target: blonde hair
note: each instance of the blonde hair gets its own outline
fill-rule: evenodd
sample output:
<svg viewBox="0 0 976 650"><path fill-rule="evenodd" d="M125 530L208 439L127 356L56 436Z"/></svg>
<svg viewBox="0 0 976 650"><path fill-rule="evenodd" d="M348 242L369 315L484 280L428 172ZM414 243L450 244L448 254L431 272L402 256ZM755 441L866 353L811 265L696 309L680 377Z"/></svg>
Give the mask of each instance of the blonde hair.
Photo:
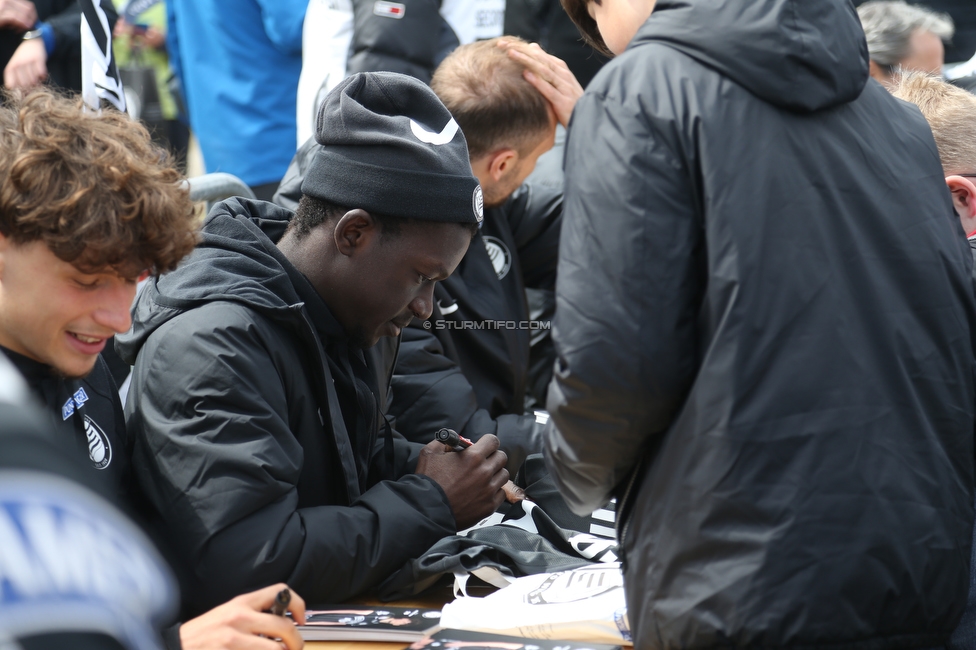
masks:
<svg viewBox="0 0 976 650"><path fill-rule="evenodd" d="M500 147L511 147L521 152L536 145L542 134L551 129L547 100L523 77L524 67L510 57L497 43L499 38L476 42L458 47L442 62L433 75L431 87L456 120L467 142L470 158L475 159ZM516 37L506 36L505 40L522 41Z"/></svg>
<svg viewBox="0 0 976 650"><path fill-rule="evenodd" d="M889 89L894 96L917 105L932 129L945 174L962 173L976 173L976 96L927 73L913 71L899 73L893 79Z"/></svg>

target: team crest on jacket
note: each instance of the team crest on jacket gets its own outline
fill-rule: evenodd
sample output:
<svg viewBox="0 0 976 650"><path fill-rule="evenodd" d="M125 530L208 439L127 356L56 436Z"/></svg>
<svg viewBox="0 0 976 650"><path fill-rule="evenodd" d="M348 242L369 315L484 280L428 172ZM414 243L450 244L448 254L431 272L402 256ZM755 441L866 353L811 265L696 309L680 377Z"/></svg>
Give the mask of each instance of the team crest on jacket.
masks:
<svg viewBox="0 0 976 650"><path fill-rule="evenodd" d="M485 246L494 269L499 280L504 278L508 273L511 267L512 256L506 245L500 240L494 237L486 236L482 238L484 239Z"/></svg>
<svg viewBox="0 0 976 650"><path fill-rule="evenodd" d="M111 463L112 457L112 450L109 438L99 426L89 417L85 415L84 420L84 427L88 442L89 457L97 470L105 469Z"/></svg>

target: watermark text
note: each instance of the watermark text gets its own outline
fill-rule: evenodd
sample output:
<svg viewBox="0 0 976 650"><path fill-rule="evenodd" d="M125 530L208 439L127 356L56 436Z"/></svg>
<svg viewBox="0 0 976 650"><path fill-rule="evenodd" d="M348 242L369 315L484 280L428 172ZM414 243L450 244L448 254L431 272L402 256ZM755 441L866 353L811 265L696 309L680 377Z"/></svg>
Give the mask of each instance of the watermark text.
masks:
<svg viewBox="0 0 976 650"><path fill-rule="evenodd" d="M479 321L465 320L439 320L434 322L427 320L422 323L423 328L427 330L551 330L551 321L545 320L483 320Z"/></svg>

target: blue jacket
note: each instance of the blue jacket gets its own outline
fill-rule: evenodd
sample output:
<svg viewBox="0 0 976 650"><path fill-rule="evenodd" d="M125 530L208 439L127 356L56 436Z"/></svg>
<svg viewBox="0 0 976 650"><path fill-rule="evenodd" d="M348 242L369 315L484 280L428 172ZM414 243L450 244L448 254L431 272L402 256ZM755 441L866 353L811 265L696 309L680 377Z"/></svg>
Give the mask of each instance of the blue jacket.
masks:
<svg viewBox="0 0 976 650"><path fill-rule="evenodd" d="M181 82L192 128L200 143L207 172L229 172L252 186L278 181L283 175L295 151L296 129L296 93L301 66L302 27L308 0L168 0L167 8L169 26L167 35L171 66Z"/></svg>

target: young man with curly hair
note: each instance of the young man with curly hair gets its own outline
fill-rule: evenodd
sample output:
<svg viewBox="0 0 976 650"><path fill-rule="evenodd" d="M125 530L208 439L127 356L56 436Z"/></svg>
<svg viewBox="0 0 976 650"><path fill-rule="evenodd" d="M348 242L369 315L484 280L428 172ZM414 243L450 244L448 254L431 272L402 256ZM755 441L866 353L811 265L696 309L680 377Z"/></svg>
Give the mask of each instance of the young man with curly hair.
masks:
<svg viewBox="0 0 976 650"><path fill-rule="evenodd" d="M25 470L42 468L110 497L124 509L136 510L129 468L131 450L117 389L100 354L110 338L131 328L130 310L139 278L172 271L198 240L192 204L169 155L152 144L145 129L120 112L84 113L79 102L42 89L23 95L10 95L0 110L0 360L6 355L25 378L34 398L56 416L46 442L87 460L87 476L65 473L52 453L18 453L8 445L4 468ZM10 582L0 596L0 637L32 638L30 647L101 647L145 647L144 630L122 624L120 611L157 625L169 595L165 583L151 599L136 594L126 603L111 595L134 591L148 574L131 556L116 552L115 567L100 566L113 531L132 541L118 515L104 515L106 506L96 499L87 512L88 532L75 538L44 535L32 539L29 523L11 540L8 520L26 509L36 512L46 498L63 525L71 498L48 486L31 493L40 479L33 477L0 496L0 573ZM238 597L163 634L168 648L223 648L228 643L248 642L276 649L279 642L253 636L260 633L280 638L294 650L302 641L285 619L264 613L282 584ZM81 559L93 572L91 576L67 575L73 560ZM295 612L301 616L301 599L295 596ZM59 622L51 627L51 611Z"/></svg>
<svg viewBox="0 0 976 650"><path fill-rule="evenodd" d="M128 454L123 415L106 365L99 355L110 338L130 328L129 310L139 280L149 274L170 271L195 246L192 205L175 169L160 164L161 153L125 115L108 113L97 117L50 93L39 92L17 99L0 113L0 347L29 379L34 389L53 410L60 411L66 434L85 440L93 467L109 477L120 490L126 490Z"/></svg>

